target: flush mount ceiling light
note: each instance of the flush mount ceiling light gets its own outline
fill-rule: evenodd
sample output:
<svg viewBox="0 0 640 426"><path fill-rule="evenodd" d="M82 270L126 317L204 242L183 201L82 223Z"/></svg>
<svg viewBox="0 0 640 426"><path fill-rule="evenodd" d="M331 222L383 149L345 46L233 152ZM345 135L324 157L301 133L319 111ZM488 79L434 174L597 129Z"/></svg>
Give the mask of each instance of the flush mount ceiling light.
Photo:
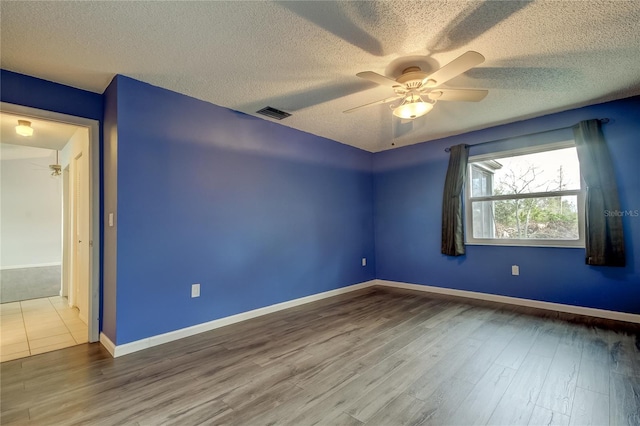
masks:
<svg viewBox="0 0 640 426"><path fill-rule="evenodd" d="M426 102L417 93L409 93L403 100L399 106L395 107L391 106L394 115L400 118L407 119L414 119L425 115L433 109L433 105L436 101Z"/></svg>
<svg viewBox="0 0 640 426"><path fill-rule="evenodd" d="M22 136L28 137L33 135L33 129L31 126L31 122L26 120L18 120L18 126L16 126L16 133Z"/></svg>

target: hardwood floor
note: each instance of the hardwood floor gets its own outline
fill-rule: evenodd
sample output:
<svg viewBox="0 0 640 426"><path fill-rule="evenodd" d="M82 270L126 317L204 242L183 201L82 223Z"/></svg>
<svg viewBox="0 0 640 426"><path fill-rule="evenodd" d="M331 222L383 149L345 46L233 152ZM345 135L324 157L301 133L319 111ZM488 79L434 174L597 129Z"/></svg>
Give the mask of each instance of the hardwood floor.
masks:
<svg viewBox="0 0 640 426"><path fill-rule="evenodd" d="M1 424L92 425L222 424L237 425L450 425L640 425L640 327L636 325L409 291L375 287L286 310L115 359L98 344L87 344L1 364Z"/></svg>

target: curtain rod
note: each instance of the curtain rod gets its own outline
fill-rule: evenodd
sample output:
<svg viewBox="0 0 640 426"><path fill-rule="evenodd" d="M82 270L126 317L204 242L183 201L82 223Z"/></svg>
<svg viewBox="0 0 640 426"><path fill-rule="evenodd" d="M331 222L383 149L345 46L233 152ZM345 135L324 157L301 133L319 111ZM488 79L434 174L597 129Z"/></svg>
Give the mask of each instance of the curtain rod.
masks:
<svg viewBox="0 0 640 426"><path fill-rule="evenodd" d="M551 132L568 129L574 126L567 126L565 127L548 130L533 133L505 138L501 139L488 141L476 144L470 145L468 146L472 147L481 146L486 144L495 143L518 137L532 136ZM597 119L603 124L609 123L609 118ZM451 148L452 147L448 147L443 150L446 152L450 152Z"/></svg>

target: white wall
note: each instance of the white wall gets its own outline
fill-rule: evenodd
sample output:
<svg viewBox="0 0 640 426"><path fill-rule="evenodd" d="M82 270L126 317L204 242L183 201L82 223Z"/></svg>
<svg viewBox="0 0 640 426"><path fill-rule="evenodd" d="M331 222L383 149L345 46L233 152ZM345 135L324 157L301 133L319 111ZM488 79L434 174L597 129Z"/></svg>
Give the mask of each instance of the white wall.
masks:
<svg viewBox="0 0 640 426"><path fill-rule="evenodd" d="M62 255L61 230L62 218L61 177L52 177L48 166L55 163L55 151L46 149L0 144L0 268L4 269L9 268L35 266L50 264L60 264Z"/></svg>

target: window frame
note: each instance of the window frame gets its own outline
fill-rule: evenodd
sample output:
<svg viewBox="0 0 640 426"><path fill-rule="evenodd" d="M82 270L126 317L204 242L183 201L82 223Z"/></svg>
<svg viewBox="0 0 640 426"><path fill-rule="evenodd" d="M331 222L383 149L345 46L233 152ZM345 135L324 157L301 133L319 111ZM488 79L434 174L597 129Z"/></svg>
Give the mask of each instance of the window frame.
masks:
<svg viewBox="0 0 640 426"><path fill-rule="evenodd" d="M585 248L585 190L586 186L584 180L580 176L580 189L545 192L485 196L473 197L471 180L473 163L504 158L577 147L574 140L566 140L559 142L547 143L538 145L498 151L484 154L469 156L467 167L467 178L464 190L465 196L463 201L465 213L465 245L472 245L543 247L578 248ZM577 196L578 230L578 239L574 240L544 239L516 239L494 238L477 238L473 236L473 211L472 206L473 202L555 197L560 196ZM492 181L492 190L494 185Z"/></svg>

